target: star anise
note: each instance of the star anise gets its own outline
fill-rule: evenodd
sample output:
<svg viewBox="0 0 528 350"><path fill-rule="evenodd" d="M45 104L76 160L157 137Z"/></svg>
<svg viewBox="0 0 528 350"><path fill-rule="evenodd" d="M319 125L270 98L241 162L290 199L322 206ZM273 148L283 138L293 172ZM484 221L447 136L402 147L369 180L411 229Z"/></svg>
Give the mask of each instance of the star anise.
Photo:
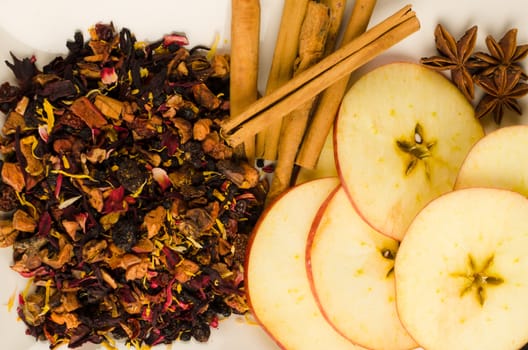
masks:
<svg viewBox="0 0 528 350"><path fill-rule="evenodd" d="M492 113L493 119L498 126L501 122L504 114L507 109L515 112L520 115L521 113L521 106L517 100L528 93L528 84L521 82L522 71L518 70L514 72L510 71L504 67L495 70L493 76L480 76L476 79L476 83L484 90L485 94L479 102L475 109L476 117L481 118L489 113Z"/></svg>
<svg viewBox="0 0 528 350"><path fill-rule="evenodd" d="M441 24L438 24L435 30L435 36L436 48L440 55L420 59L422 64L432 69L439 71L451 70L451 79L460 90L464 94L468 100L472 100L474 96L474 84L471 72L475 68L472 56L476 41L477 26L474 26L467 30L463 36L456 42L454 38Z"/></svg>
<svg viewBox="0 0 528 350"><path fill-rule="evenodd" d="M499 68L503 67L512 72L521 71L521 79L526 80L528 77L524 72L519 62L525 58L528 54L528 45L521 45L517 46L517 28L512 28L497 42L490 34L486 39L486 43L489 53L479 52L475 53L474 57L479 61L479 66L481 69L478 73L479 75L488 76L493 74Z"/></svg>

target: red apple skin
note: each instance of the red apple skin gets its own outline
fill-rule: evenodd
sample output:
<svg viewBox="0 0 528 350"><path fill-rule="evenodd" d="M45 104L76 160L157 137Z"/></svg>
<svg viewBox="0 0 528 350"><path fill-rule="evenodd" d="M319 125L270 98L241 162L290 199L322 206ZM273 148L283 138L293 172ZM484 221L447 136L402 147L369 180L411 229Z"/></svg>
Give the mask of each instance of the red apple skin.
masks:
<svg viewBox="0 0 528 350"><path fill-rule="evenodd" d="M277 345L282 349L286 350L288 349L273 333L262 321L254 310L255 310L251 296L250 289L251 289L250 280L248 274L248 267L251 256L251 251L256 235L260 227L266 216L280 200L292 190L304 185L318 181L325 181L329 179L335 179L336 188L339 188L339 181L337 177L323 177L300 184L294 186L280 195L267 207L264 210L256 224L249 239L246 250L244 272L244 283L246 294L246 298L248 306L252 314L256 321ZM362 348L350 343L350 350L361 350ZM307 218L307 220L312 220L312 218ZM335 189L330 192L334 193ZM328 326L334 329L331 325ZM340 333L335 332L340 335ZM306 276L307 280L308 276Z"/></svg>
<svg viewBox="0 0 528 350"><path fill-rule="evenodd" d="M312 293L321 312L327 321L339 334L348 339L353 343L363 348L371 350L376 350L375 348L371 348L362 344L356 343L351 339L334 324L325 310L322 305L315 287L315 284L313 278L311 260L311 247L313 244L317 229L320 221L332 199L341 188L339 185L328 197L322 204L320 208L317 212L312 223L308 237L306 247L306 268ZM411 347L407 350L412 350L414 349L419 350L421 348ZM398 315L398 311L396 308L396 312ZM358 213L357 208L354 207ZM350 199L348 195L346 196ZM352 201L350 201L351 205Z"/></svg>
<svg viewBox="0 0 528 350"><path fill-rule="evenodd" d="M251 253L251 248L254 242L256 232L259 230L261 224L265 217L273 206L278 201L288 193L289 189L276 197L273 202L266 207L261 214L259 219L253 229L250 236L246 247L244 269L244 289L246 292L246 301L250 310L251 310L253 316L257 322L260 326L271 339L273 339L280 348L286 350L283 344L272 334L268 328L259 318L257 314L253 312L254 308L252 304L251 297L249 291L248 264ZM300 184L293 187L301 186L303 184Z"/></svg>
<svg viewBox="0 0 528 350"><path fill-rule="evenodd" d="M335 194L339 191L340 187L337 187L328 197L322 204L320 208L317 212L312 223L308 237L306 245L306 268L310 285L310 287L320 311L329 324L340 334L347 339L347 335L345 334L332 323L327 313L322 306L319 298L318 297L313 278L312 268L311 261L311 247L313 243L316 233L316 231L323 214L326 210L328 206ZM369 348L362 346L364 345L356 344L367 349Z"/></svg>

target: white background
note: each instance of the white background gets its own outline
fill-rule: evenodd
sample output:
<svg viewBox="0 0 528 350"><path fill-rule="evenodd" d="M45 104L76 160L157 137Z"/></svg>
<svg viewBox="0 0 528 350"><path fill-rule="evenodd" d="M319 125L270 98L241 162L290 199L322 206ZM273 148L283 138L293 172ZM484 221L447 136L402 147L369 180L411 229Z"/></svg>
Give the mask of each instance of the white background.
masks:
<svg viewBox="0 0 528 350"><path fill-rule="evenodd" d="M11 73L3 63L9 56L10 50L19 57L36 55L38 66L54 56L66 52L66 40L72 39L76 29L85 31L95 23L112 21L117 28L128 27L139 40L156 40L164 34L175 31L186 33L192 45L212 45L217 34L220 39L220 50L229 51L230 0L169 0L157 1L93 0L86 2L77 2L64 0L24 1L3 0L0 9L0 82L12 78ZM367 69L385 62L402 60L416 61L421 57L435 54L433 32L437 23L442 23L457 38L473 24L479 25L478 50L485 50L484 38L488 34L493 34L498 41L511 26L519 29L518 40L521 44L528 42L528 4L525 0L418 0L414 1L390 0L379 0L371 23L376 23L410 2L422 24L422 29L359 71L355 76L359 75ZM9 268L11 261L11 249L0 249L0 278L2 282L0 289L0 345L2 349L19 350L40 350L49 349L46 343L37 343L31 338L24 335L24 325L16 320L15 308L10 312L6 311L9 296L24 289L25 282L17 277ZM220 330L214 331L208 344L174 344L172 349L276 349L277 347L259 327L245 323L243 319L231 320L220 323ZM264 88L275 41L282 8L282 0L262 0L260 76L260 89ZM505 119L504 124L523 122L524 118L518 119ZM83 350L104 349L96 346L84 346ZM155 349L171 349L165 345ZM348 10L353 5L352 1L347 4Z"/></svg>

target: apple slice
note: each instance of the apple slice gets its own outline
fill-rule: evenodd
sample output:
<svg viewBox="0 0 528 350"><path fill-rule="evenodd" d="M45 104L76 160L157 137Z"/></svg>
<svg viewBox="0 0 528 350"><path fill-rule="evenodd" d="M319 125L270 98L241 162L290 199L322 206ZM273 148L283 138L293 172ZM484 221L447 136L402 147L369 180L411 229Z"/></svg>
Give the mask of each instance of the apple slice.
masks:
<svg viewBox="0 0 528 350"><path fill-rule="evenodd" d="M481 350L518 349L528 342L528 231L528 198L508 190L488 188L469 188L451 192L434 200L421 211L411 224L400 246L395 262L396 297L398 312L402 322L412 336L420 345L429 350L454 349L477 349Z"/></svg>
<svg viewBox="0 0 528 350"><path fill-rule="evenodd" d="M334 136L337 166L344 187L361 216L377 230L393 238L401 240L409 224L421 208L432 199L452 189L459 169L469 150L484 134L483 128L475 117L473 107L453 84L440 74L422 66L411 63L392 63L377 68L365 74L353 85L344 97L336 122Z"/></svg>
<svg viewBox="0 0 528 350"><path fill-rule="evenodd" d="M313 290L324 316L338 331L353 342L369 349L390 350L411 349L417 346L400 322L396 308L393 266L398 246L397 241L374 230L360 218L341 187L332 194L321 207L314 221L307 245L307 267Z"/></svg>
<svg viewBox="0 0 528 350"><path fill-rule="evenodd" d="M306 241L309 233L312 220L321 204L329 194L339 183L337 177L310 181L292 188L276 199L261 217L255 228L247 249L245 279L248 302L256 319L277 343L285 349L297 349L301 350L316 349L359 349L333 329L320 312L313 296L308 279L305 263Z"/></svg>
<svg viewBox="0 0 528 350"><path fill-rule="evenodd" d="M528 197L528 169L522 160L528 158L528 125L517 125L500 128L490 133L476 143L467 156L459 172L455 185L456 189L471 187L494 187L516 191Z"/></svg>

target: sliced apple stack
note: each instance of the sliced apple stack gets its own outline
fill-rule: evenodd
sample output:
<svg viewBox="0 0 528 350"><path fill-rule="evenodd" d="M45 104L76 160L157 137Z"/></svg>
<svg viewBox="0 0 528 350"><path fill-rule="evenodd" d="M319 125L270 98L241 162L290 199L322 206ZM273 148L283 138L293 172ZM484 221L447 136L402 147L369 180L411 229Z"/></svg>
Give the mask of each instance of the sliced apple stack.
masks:
<svg viewBox="0 0 528 350"><path fill-rule="evenodd" d="M332 350L347 349L359 349L338 333L325 319L320 311L312 293L305 266L305 257L306 243L312 220L323 201L339 183L336 177L309 181L290 190L268 207L267 212L263 214L256 227L248 247L245 283L249 304L255 317L275 341L284 349L315 350L327 348Z"/></svg>
<svg viewBox="0 0 528 350"><path fill-rule="evenodd" d="M338 177L310 180L289 190L270 205L255 227L246 256L246 290L250 307L256 318L283 349L411 349L418 346L431 350L456 349L517 349L528 341L528 225L528 199L515 191L528 195L527 174L518 159L526 157L522 152L528 145L528 127L497 131L485 137L471 105L445 77L424 67L409 62L383 65L363 75L345 95L334 129L334 154ZM523 175L503 179L503 171Z"/></svg>
<svg viewBox="0 0 528 350"><path fill-rule="evenodd" d="M339 188L322 205L314 221L307 245L307 266L315 296L325 317L338 331L353 342L370 349L382 349L393 350L414 348L418 346L401 324L396 309L393 268L398 245L397 241L381 234L373 229L362 220L352 206L343 189Z"/></svg>
<svg viewBox="0 0 528 350"><path fill-rule="evenodd" d="M336 162L342 183L351 200L362 217L377 230L400 241L412 219L431 200L452 189L459 169L470 148L484 135L483 128L475 117L473 107L453 84L441 75L417 64L407 63L395 63L382 66L362 76L350 89L344 97L334 130Z"/></svg>

